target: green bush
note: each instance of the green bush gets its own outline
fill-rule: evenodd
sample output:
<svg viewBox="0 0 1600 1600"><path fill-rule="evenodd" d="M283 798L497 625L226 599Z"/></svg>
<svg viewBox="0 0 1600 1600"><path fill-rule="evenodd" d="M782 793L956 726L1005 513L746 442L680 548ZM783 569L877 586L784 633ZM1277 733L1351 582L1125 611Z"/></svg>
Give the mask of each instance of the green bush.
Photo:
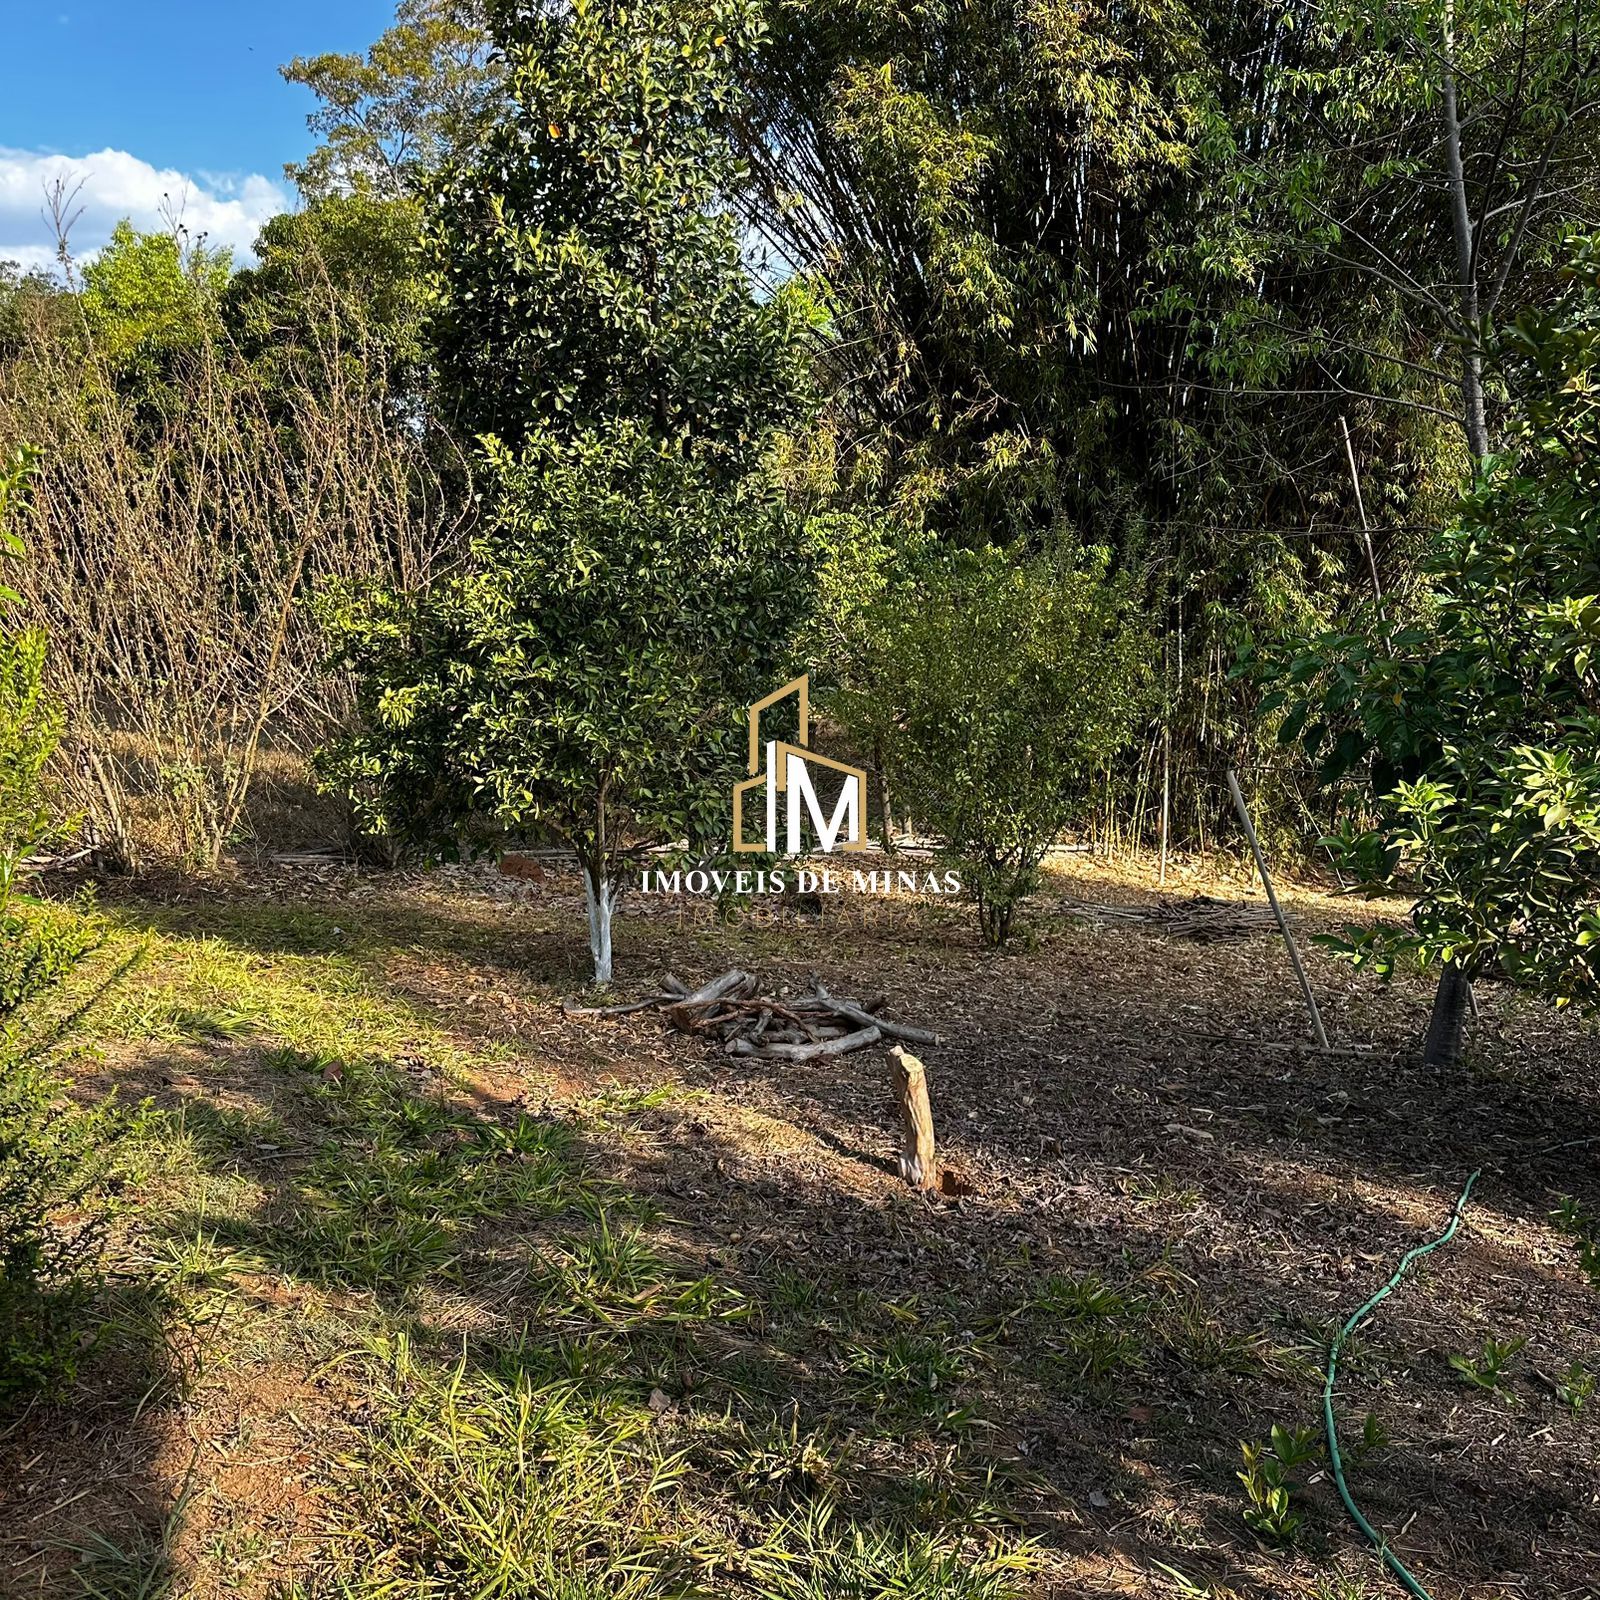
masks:
<svg viewBox="0 0 1600 1600"><path fill-rule="evenodd" d="M17 600L14 592L0 584L0 916L5 915L22 865L51 832L51 815L45 799L44 770L62 737L62 713L45 686L46 639L41 629L14 630L4 624L4 611ZM36 454L22 449L0 464L0 558L19 559L24 547L7 525L11 513L23 505Z"/></svg>
<svg viewBox="0 0 1600 1600"><path fill-rule="evenodd" d="M88 1113L73 1105L36 1053L23 1050L11 1025L24 1003L58 983L97 939L96 924L77 910L24 903L15 891L19 870L53 827L42 776L61 734L61 716L44 688L45 637L38 629L11 631L3 625L4 608L17 602L14 593L0 587L0 1407L21 1394L59 1391L71 1381L84 1344L82 1310L97 1285L106 1212L102 1202L110 1149L108 1106ZM0 465L0 556L16 559L24 552L5 520L23 501L34 455L22 450Z"/></svg>
<svg viewBox="0 0 1600 1600"><path fill-rule="evenodd" d="M62 980L98 939L94 921L53 907L37 906L24 915L13 911L0 911L0 1025L27 1001Z"/></svg>
<svg viewBox="0 0 1600 1600"><path fill-rule="evenodd" d="M84 1329L84 1310L99 1285L107 1212L103 1194L110 1174L113 1122L109 1104L88 1112L66 1100L62 1085L41 1065L22 1060L0 1043L0 1411L17 1398L39 1392L59 1393L69 1385L89 1340Z"/></svg>
<svg viewBox="0 0 1600 1600"><path fill-rule="evenodd" d="M1091 779L1129 738L1144 702L1149 675L1140 632L1131 618L1132 585L1107 575L1102 566L1052 555L1021 562L990 552L956 557L920 588L895 592L877 633L871 705L845 708L846 718L884 753L898 799L945 843L977 908L984 941L999 946L1010 936L1019 903L1037 888L1043 856L1086 802Z"/></svg>

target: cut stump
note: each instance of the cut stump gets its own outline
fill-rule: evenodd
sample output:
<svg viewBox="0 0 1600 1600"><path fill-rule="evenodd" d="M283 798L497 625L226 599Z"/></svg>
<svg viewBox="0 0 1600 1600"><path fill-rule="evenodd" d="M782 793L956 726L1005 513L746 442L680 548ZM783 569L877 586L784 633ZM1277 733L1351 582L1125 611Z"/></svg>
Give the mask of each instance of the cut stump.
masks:
<svg viewBox="0 0 1600 1600"><path fill-rule="evenodd" d="M902 1179L917 1190L928 1190L937 1186L938 1176L935 1164L935 1139L924 1063L896 1044L889 1051L893 1087L902 1122L904 1144L898 1163Z"/></svg>

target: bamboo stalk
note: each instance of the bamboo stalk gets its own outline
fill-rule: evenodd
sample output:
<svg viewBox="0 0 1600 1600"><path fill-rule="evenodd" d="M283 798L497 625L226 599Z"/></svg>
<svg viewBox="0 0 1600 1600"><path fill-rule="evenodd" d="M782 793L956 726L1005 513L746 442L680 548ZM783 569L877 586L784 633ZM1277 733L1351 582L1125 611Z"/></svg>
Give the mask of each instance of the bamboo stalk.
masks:
<svg viewBox="0 0 1600 1600"><path fill-rule="evenodd" d="M1347 419L1341 413L1340 420L1346 457L1355 494L1361 529L1361 535L1366 554L1375 601L1381 605L1383 597L1361 488Z"/></svg>
<svg viewBox="0 0 1600 1600"><path fill-rule="evenodd" d="M1162 788L1160 818L1160 846L1159 885L1165 887L1167 875L1169 848L1170 789L1171 759L1170 720L1163 729Z"/></svg>
<svg viewBox="0 0 1600 1600"><path fill-rule="evenodd" d="M1285 941L1292 965L1310 1013L1314 1033L1320 1046L1327 1049L1329 1042L1308 977L1303 966L1294 937L1274 891L1260 844L1234 770L1230 765L1227 771L1227 778L1234 803L1249 840L1255 864L1261 878L1270 907Z"/></svg>

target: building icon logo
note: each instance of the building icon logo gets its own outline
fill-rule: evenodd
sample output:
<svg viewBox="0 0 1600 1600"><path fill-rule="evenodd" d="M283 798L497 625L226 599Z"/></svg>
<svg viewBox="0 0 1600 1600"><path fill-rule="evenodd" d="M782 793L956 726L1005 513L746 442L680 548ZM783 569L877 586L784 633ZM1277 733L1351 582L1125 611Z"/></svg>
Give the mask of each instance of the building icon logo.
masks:
<svg viewBox="0 0 1600 1600"><path fill-rule="evenodd" d="M779 799L784 798L785 854L807 854L804 821L808 815L817 840L816 848L824 852L865 850L866 771L815 753L809 747L809 676L801 676L749 707L749 778L733 786L733 850L746 853L779 853ZM797 699L797 744L772 739L762 744L761 715L793 697ZM748 841L745 832L745 798L765 785L765 837ZM832 813L827 817L812 776L835 775L840 781Z"/></svg>

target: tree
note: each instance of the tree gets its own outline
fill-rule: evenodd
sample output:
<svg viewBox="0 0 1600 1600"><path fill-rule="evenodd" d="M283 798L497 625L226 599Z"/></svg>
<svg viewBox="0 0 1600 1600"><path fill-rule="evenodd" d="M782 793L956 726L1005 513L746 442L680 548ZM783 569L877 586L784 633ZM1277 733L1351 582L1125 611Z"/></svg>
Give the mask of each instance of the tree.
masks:
<svg viewBox="0 0 1600 1600"><path fill-rule="evenodd" d="M0 363L12 359L20 341L27 321L42 308L52 308L66 298L59 283L48 274L36 268L25 271L17 263L0 259Z"/></svg>
<svg viewBox="0 0 1600 1600"><path fill-rule="evenodd" d="M1358 273L1408 313L1416 375L1447 393L1474 465L1490 455L1494 429L1485 371L1486 339L1503 302L1527 304L1574 219L1595 214L1593 155L1600 105L1593 94L1600 61L1600 22L1592 8L1566 0L1436 0L1398 6L1390 0L1339 0L1310 8L1302 24L1308 44L1284 59L1279 86L1299 131L1246 165L1263 220L1274 217L1298 255L1345 275Z"/></svg>
<svg viewBox="0 0 1600 1600"><path fill-rule="evenodd" d="M1420 379L1406 308L1375 279L1315 257L1283 205L1281 168L1309 144L1344 143L1311 113L1285 115L1285 74L1308 57L1331 68L1350 45L1303 26L1311 8L1169 3L1129 6L981 0L957 7L800 0L775 7L771 42L752 59L752 113L739 124L752 176L741 200L782 271L813 270L826 282L831 315L821 363L829 402L805 483L834 509L893 525L898 541L1036 552L1066 534L1152 576L1151 606L1167 638L1173 792L1204 797L1186 815L1191 836L1230 813L1220 778L1229 760L1252 760L1260 732L1249 687L1228 681L1224 660L1241 619L1324 623L1368 576L1339 424L1346 410L1363 454L1366 501L1387 522L1421 527L1447 505L1457 448L1434 376ZM1114 779L1132 801L1164 743L1158 735ZM1386 530L1378 545L1392 572L1407 570L1416 537Z"/></svg>
<svg viewBox="0 0 1600 1600"><path fill-rule="evenodd" d="M1569 261L1565 291L1549 310L1523 313L1500 340L1500 355L1515 398L1506 449L1465 494L1457 521L1430 557L1431 605L1415 619L1381 612L1368 630L1321 636L1285 666L1281 696L1294 702L1284 729L1323 758L1326 777L1366 772L1376 825L1348 822L1337 838L1344 856L1369 882L1419 885L1411 928L1348 929L1341 948L1358 963L1386 973L1402 951L1465 977L1494 968L1556 1002L1600 999L1600 514L1600 241L1589 239ZM1459 1020L1451 1007L1436 1016L1427 1053L1442 1065L1459 1054Z"/></svg>
<svg viewBox="0 0 1600 1600"><path fill-rule="evenodd" d="M329 760L368 827L426 847L456 835L476 817L550 834L571 846L584 873L596 981L612 979L612 916L623 886L622 861L638 845L711 835L726 812L742 749L739 713L785 670L784 650L805 597L791 528L767 480L754 473L721 485L691 456L631 423L562 446L543 440L516 457L498 456L498 508L470 572L416 596L340 594L323 611L359 681L361 728Z"/></svg>
<svg viewBox="0 0 1600 1600"><path fill-rule="evenodd" d="M1489 330L1503 303L1524 304L1543 296L1563 239L1580 218L1593 225L1599 199L1594 178L1600 21L1592 8L1556 0L1435 0L1401 7L1386 0L1342 0L1312 9L1274 51L1278 128L1252 150L1239 146L1224 188L1254 220L1252 255L1276 254L1344 285L1355 315L1320 336L1333 383L1351 388L1336 366L1342 353L1372 350L1372 327L1405 329L1388 351L1405 380L1367 403L1452 417L1466 446L1466 471L1480 471L1495 445L1496 427ZM1468 995L1460 966L1444 967L1429 1030L1430 1050L1454 1051Z"/></svg>
<svg viewBox="0 0 1600 1600"><path fill-rule="evenodd" d="M238 272L228 285L224 309L227 324L256 364L294 365L306 350L329 337L329 317L343 318L382 350L391 394L415 408L421 405L426 363L423 329L427 301L420 247L422 206L415 198L383 199L359 192L315 198L299 211L277 215L264 224L255 244L256 266Z"/></svg>
<svg viewBox="0 0 1600 1600"><path fill-rule="evenodd" d="M102 353L119 373L147 383L163 377L176 357L207 342L218 330L218 306L231 272L231 253L225 249L208 249L202 240L188 246L177 233L139 233L125 220L117 224L106 248L83 269L82 309Z"/></svg>
<svg viewBox="0 0 1600 1600"><path fill-rule="evenodd" d="M871 693L841 701L848 720L869 733L884 754L897 791L915 816L943 837L975 903L984 940L997 947L1009 939L1019 903L1037 888L1042 858L1085 804L1091 781L1130 736L1143 705L1147 673L1143 638L1129 616L1133 585L1107 579L1103 560L1077 565L1060 554L1018 562L999 551L956 557L917 588L888 595L877 611L878 660Z"/></svg>
<svg viewBox="0 0 1600 1600"><path fill-rule="evenodd" d="M498 81L482 0L400 0L395 23L364 53L327 53L310 58L298 57L280 70L286 81L308 88L321 104L308 118L308 128L323 141L304 162L286 166L286 173L310 200L354 194L377 200L402 199L419 195L450 156L469 146Z"/></svg>
<svg viewBox="0 0 1600 1600"><path fill-rule="evenodd" d="M28 510L29 556L11 582L53 632L47 670L52 695L66 710L68 730L56 773L100 866L136 870L148 845L208 868L239 835L263 748L310 750L342 721L348 687L322 674L323 643L300 599L321 580L334 575L417 583L454 536L463 507L442 491L428 453L434 429L391 401L385 348L311 261L295 295L294 319L251 360L215 315L191 346L173 350L153 383L134 380L103 351L97 328L85 317L25 316L13 359L0 364L0 439L35 439L43 451Z"/></svg>
<svg viewBox="0 0 1600 1600"><path fill-rule="evenodd" d="M1469 457L1468 394L1480 371L1492 433L1498 378L1481 360L1483 317L1537 293L1563 230L1595 211L1597 9L1563 0L1467 0L1234 3L995 0L907 8L877 0L786 0L773 8L772 40L752 61L752 114L740 124L752 175L742 203L783 270L815 270L830 286L826 433L835 508L872 511L952 545L1042 548L1060 527L1156 575L1153 604L1168 642L1173 791L1217 796L1227 761L1255 764L1263 730L1249 683L1228 679L1225 663L1241 624L1322 627L1370 587L1362 525L1368 518L1384 588L1409 587L1429 532L1448 516ZM1366 503L1359 507L1342 441L1348 425ZM1125 764L1129 800L1145 780L1144 759ZM1216 813L1195 807L1201 837Z"/></svg>
<svg viewBox="0 0 1600 1600"><path fill-rule="evenodd" d="M570 438L617 418L642 418L659 438L685 438L736 473L763 451L772 429L792 418L805 355L797 334L808 305L798 282L758 302L743 263L726 197L740 179L727 134L738 108L737 69L763 37L756 6L741 0L702 9L661 0L641 8L587 0L570 12L499 8L496 38L506 61L508 97L472 159L443 179L428 222L438 304L432 332L442 375L457 393L463 422L516 448L532 429Z"/></svg>
<svg viewBox="0 0 1600 1600"><path fill-rule="evenodd" d="M566 11L496 6L492 18L507 89L471 155L446 172L430 215L436 359L465 430L484 438L492 510L467 571L422 593L336 596L325 613L362 686L363 728L329 757L329 767L375 823L418 841L447 847L480 818L549 832L572 846L585 876L596 979L611 979L611 922L629 849L704 834L738 767L740 710L776 681L803 604L806 560L764 462L776 429L795 415L808 303L800 285L757 299L722 199L736 178L725 126L735 112L734 59L760 38L756 9L742 0L707 8L662 0L636 8L582 0Z"/></svg>

